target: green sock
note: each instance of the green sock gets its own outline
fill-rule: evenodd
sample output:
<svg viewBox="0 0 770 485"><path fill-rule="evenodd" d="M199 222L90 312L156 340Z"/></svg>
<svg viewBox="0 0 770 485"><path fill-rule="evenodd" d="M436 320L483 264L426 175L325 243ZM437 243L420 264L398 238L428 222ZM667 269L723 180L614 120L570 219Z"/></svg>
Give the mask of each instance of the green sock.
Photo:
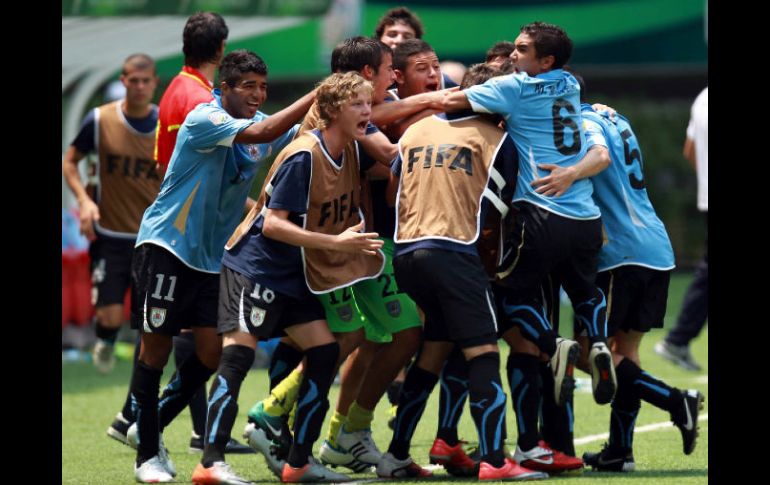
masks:
<svg viewBox="0 0 770 485"><path fill-rule="evenodd" d="M355 401L350 407L348 413L347 420L344 428L346 432L353 432L368 429L370 429L374 417L373 410L368 410L362 407Z"/></svg>
<svg viewBox="0 0 770 485"><path fill-rule="evenodd" d="M331 445L335 447L337 446L336 439L339 433L340 429L346 420L346 416L337 411L335 411L330 420L329 428L327 436L327 440Z"/></svg>
<svg viewBox="0 0 770 485"><path fill-rule="evenodd" d="M301 370L295 369L271 391L270 396L263 400L263 409L268 415L275 416L279 416L288 415L297 400L299 389L303 378L303 374Z"/></svg>

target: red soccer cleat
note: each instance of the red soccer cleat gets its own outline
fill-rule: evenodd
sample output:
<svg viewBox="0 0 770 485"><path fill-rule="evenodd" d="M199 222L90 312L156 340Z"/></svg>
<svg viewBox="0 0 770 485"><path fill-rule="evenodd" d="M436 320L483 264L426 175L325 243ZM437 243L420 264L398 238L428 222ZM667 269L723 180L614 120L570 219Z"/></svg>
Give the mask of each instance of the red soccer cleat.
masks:
<svg viewBox="0 0 770 485"><path fill-rule="evenodd" d="M462 447L463 442L459 441L456 446L450 446L442 439L437 438L434 442L429 454L429 459L431 464L440 464L446 469L448 473L454 476L465 477L476 476L478 473L478 464L473 461L466 453Z"/></svg>
<svg viewBox="0 0 770 485"><path fill-rule="evenodd" d="M517 445L513 458L514 460L531 469L555 473L580 469L583 467L583 461L579 458L567 455L562 452L551 449L547 443L540 439L537 446L525 452Z"/></svg>
<svg viewBox="0 0 770 485"><path fill-rule="evenodd" d="M509 481L528 480L536 480L548 478L548 474L543 472L532 470L521 466L510 458L506 458L503 467L496 468L490 464L482 461L480 465L478 477L479 480Z"/></svg>

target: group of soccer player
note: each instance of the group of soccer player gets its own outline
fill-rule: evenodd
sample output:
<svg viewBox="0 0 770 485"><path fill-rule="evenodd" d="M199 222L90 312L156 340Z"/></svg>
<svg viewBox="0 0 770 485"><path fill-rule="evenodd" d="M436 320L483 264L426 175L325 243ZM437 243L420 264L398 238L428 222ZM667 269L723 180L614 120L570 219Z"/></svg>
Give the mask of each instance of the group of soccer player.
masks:
<svg viewBox="0 0 770 485"><path fill-rule="evenodd" d="M281 482L350 481L327 465L388 478L425 477L433 473L411 459L410 443L433 388L440 382L439 429L428 458L454 475L489 480L540 479L589 466L606 471L633 471L633 429L642 399L668 411L682 435L685 455L694 451L702 394L672 387L642 370L638 350L643 333L663 325L673 253L665 228L655 213L645 190L640 147L627 119L605 106L585 104L581 77L565 69L573 44L562 28L537 21L523 26L514 42L499 42L456 83L443 74L417 15L400 6L381 17L373 38L353 37L341 42L331 54L331 75L289 107L269 117L258 110L267 96L267 66L257 54L239 49L224 56L227 27L218 14L200 13L189 18L184 33L185 66L163 95L159 110L149 103L157 81L153 60L144 55L129 56L123 70L126 99L97 108L65 156L64 173L80 204L82 229L91 232L98 342L95 357L108 370L125 288L131 286L131 324L140 334L128 396L107 434L136 448L135 479L142 483L169 482L178 474L162 441L162 430L189 404L202 457L191 476L194 484L248 484L225 461L225 454L256 450ZM591 375L594 401L612 406L609 443L599 452L575 456L572 432L575 366ZM249 448L232 439L241 385L252 365L258 341L281 336L269 366L270 394L250 408L243 435ZM396 406L391 441L383 454L372 438L374 408L386 393ZM518 431L514 452L507 450L506 404L497 339L503 338L511 349L505 368ZM91 150L98 151L99 192L88 194L77 175L77 161ZM574 340L558 335L559 287L568 293L575 313ZM478 433L478 451L466 453L456 429L466 401ZM341 374L339 397L316 459L313 452L329 407L328 391L338 370ZM247 196L265 158L277 154L255 202ZM160 376L174 346L178 369L160 394ZM191 405L213 374L206 409Z"/></svg>

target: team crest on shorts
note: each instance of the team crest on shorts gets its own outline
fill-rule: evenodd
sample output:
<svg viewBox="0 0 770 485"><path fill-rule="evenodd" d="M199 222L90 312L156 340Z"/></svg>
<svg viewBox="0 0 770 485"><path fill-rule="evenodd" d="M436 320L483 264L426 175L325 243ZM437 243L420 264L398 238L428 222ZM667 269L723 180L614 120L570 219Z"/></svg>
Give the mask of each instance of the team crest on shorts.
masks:
<svg viewBox="0 0 770 485"><path fill-rule="evenodd" d="M386 304L386 308L389 314L393 317L398 317L401 313L401 308L400 301L396 300L385 303Z"/></svg>
<svg viewBox="0 0 770 485"><path fill-rule="evenodd" d="M257 327L261 326L264 322L266 314L266 310L258 307L252 307L250 315L250 321L253 326Z"/></svg>
<svg viewBox="0 0 770 485"><path fill-rule="evenodd" d="M348 322L352 320L353 313L352 308L350 304L345 305L337 308L337 313L339 317L342 321Z"/></svg>
<svg viewBox="0 0 770 485"><path fill-rule="evenodd" d="M156 328L160 326L164 323L166 316L166 309L153 307L152 306L150 314L150 321L152 325Z"/></svg>

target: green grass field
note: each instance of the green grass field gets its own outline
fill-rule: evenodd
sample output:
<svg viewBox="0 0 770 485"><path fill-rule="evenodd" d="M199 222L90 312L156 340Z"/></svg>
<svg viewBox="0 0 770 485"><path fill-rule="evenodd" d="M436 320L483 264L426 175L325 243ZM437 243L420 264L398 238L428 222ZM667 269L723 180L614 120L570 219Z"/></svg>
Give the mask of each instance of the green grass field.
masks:
<svg viewBox="0 0 770 485"><path fill-rule="evenodd" d="M105 431L124 401L130 374L130 362L118 361L114 372L107 376L99 375L90 363L67 363L62 365L62 484L135 484L133 474L134 450L107 437ZM671 425L640 433L639 428L656 423L668 423L668 414L645 403L638 417L634 445L636 471L629 474L610 474L585 471L581 474L549 479L579 483L631 483L635 485L700 484L708 481L708 421L701 419L698 445L691 456L683 456L679 431ZM695 358L703 367L703 371L696 373L685 371L658 357L652 350L654 343L663 337L664 330L653 331L643 340L641 352L643 368L654 375L677 387L698 389L707 396L702 416L708 415L708 326L691 347ZM608 432L610 407L599 407L592 401L589 381L575 392L575 443L584 443L581 439ZM179 473L176 482L187 483L200 456L187 453L191 428L189 413L186 409L165 431L164 439ZM412 455L420 464L427 464L428 454L436 430L438 393L434 391L412 444ZM239 417L232 435L238 439L246 421L246 412L252 403L266 395L268 382L266 370L251 371L241 389ZM278 482L266 466L262 457L254 455L231 455L228 460L242 476L256 482ZM688 274L675 274L672 279L665 327L672 326L679 311L684 290L692 277ZM388 404L384 398L376 410L374 437L381 449L386 449L392 432L386 425ZM465 412L460 423L459 436L474 444L478 438L469 413ZM598 437L589 442L575 446L578 453L598 450L606 438ZM515 418L510 406L507 414L509 434L515 437ZM451 478L442 470L436 470L434 481L469 481ZM336 400L338 388L333 386L330 396L332 409ZM162 383L166 382L171 374L173 365L168 365ZM357 474L356 479L365 480L373 478L372 474ZM509 349L502 344L503 363ZM321 433L323 438L328 423L328 419Z"/></svg>

